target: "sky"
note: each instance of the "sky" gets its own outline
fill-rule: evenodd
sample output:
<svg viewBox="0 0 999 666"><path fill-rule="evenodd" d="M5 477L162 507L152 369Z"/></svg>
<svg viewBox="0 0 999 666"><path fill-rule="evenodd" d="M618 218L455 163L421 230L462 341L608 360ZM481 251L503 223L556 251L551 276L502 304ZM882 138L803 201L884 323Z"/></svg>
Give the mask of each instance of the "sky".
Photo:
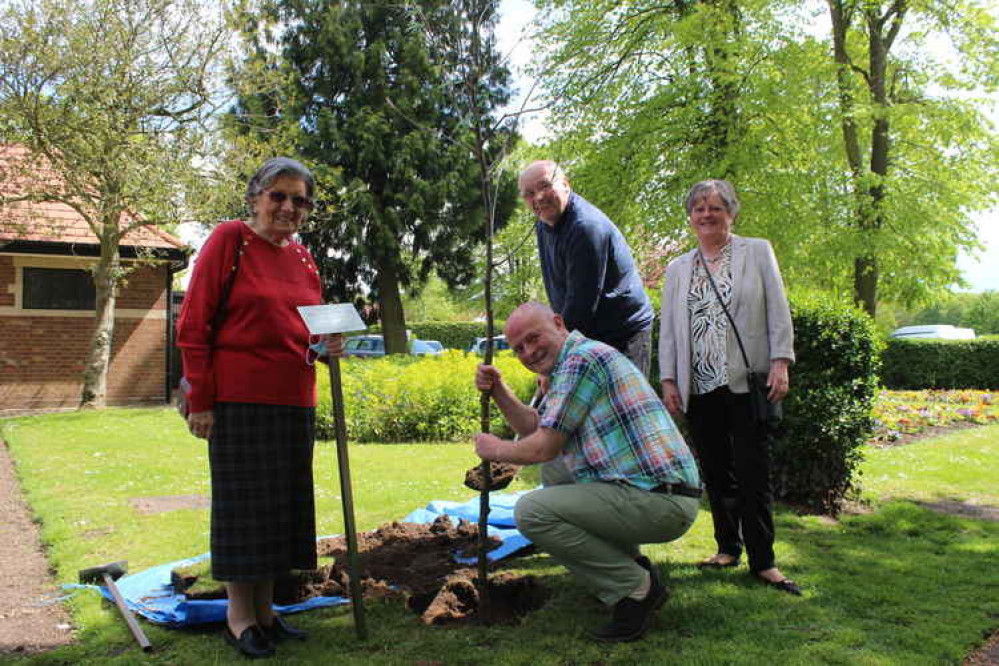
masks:
<svg viewBox="0 0 999 666"><path fill-rule="evenodd" d="M957 263L968 286L960 291L981 292L987 290L999 290L999 207L974 215L979 238L985 248L973 256L965 252L960 253ZM498 45L502 53L508 55L517 86L521 95L530 89L531 81L524 70L532 55L531 43L525 36L536 10L528 0L501 0L500 9L501 18L497 32ZM529 142L536 143L545 139L544 113L535 113L522 122L522 134ZM517 108L522 100L517 98L511 106Z"/></svg>

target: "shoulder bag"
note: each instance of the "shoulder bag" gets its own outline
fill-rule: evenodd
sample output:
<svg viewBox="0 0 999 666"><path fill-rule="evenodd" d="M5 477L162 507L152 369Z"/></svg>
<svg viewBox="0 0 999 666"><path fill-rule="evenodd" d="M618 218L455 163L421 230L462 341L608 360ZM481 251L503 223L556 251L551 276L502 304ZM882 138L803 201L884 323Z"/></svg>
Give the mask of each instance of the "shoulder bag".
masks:
<svg viewBox="0 0 999 666"><path fill-rule="evenodd" d="M236 234L235 249L232 269L229 278L225 281L216 311L212 319L211 329L209 335L209 345L214 347L214 342L217 332L221 327L225 318L229 296L238 270L242 252L241 245L241 232L237 229ZM186 421L190 410L188 395L191 389L189 381L183 375L176 391L176 406L181 417Z"/></svg>
<svg viewBox="0 0 999 666"><path fill-rule="evenodd" d="M724 302L699 247L697 252L701 265L707 276L712 289L732 327L743 360L746 367L751 413L754 423L760 426L779 420L782 415L781 402L773 403L768 398L768 373L754 372L747 355L736 324Z"/></svg>

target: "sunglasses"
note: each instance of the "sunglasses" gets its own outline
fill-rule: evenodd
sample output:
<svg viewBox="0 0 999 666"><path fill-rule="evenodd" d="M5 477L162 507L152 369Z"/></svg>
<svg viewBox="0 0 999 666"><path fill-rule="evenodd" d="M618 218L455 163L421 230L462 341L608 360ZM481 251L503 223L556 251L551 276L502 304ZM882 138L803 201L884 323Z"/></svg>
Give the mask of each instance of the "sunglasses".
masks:
<svg viewBox="0 0 999 666"><path fill-rule="evenodd" d="M294 208L301 210L311 210L315 204L311 199L297 195L291 195L290 198ZM270 201L278 205L283 204L289 197L287 193L280 191L273 190L266 193Z"/></svg>

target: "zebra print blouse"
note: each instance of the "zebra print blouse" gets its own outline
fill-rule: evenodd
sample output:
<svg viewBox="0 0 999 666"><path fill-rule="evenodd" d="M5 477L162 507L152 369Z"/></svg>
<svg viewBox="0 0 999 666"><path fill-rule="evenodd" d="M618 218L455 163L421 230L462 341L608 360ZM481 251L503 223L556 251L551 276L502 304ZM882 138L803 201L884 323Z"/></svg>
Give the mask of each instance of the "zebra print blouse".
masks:
<svg viewBox="0 0 999 666"><path fill-rule="evenodd" d="M705 266L695 257L690 289L687 300L691 332L691 393L697 395L705 394L728 384L727 365L727 332L729 322L708 279ZM722 249L720 265L712 275L719 292L724 300L726 307L730 307L733 284L731 269L731 242Z"/></svg>

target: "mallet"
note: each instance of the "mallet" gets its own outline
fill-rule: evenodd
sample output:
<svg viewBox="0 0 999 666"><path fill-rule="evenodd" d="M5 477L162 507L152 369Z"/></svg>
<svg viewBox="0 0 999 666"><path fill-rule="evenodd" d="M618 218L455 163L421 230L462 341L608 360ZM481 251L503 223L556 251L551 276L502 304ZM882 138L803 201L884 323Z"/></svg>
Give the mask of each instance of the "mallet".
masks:
<svg viewBox="0 0 999 666"><path fill-rule="evenodd" d="M148 652L152 651L152 646L138 623L133 613L127 606L115 582L119 578L127 572L127 561L119 561L79 571L79 581L84 584L98 584L102 582L110 591L119 610L126 622L132 634L143 651Z"/></svg>
<svg viewBox="0 0 999 666"><path fill-rule="evenodd" d="M363 599L358 563L358 547L354 515L348 455L344 407L339 358L330 356L328 360L339 472L348 554L348 566L351 602L356 632L359 639L366 640ZM319 306L300 306L298 310L311 334L316 335L342 333L365 330L366 327L352 304L331 304Z"/></svg>

